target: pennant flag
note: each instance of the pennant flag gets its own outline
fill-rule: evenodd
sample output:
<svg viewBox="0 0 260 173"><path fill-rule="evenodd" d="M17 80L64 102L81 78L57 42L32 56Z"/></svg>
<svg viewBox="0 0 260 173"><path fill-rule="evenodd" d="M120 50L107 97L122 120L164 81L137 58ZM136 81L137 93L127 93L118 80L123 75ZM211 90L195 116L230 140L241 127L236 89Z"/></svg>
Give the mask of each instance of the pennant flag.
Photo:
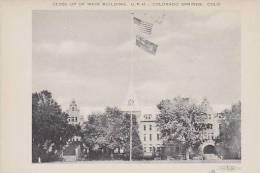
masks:
<svg viewBox="0 0 260 173"><path fill-rule="evenodd" d="M141 48L147 52L152 54L155 55L158 47L158 45L154 44L155 43L148 41L150 40L147 40L141 36L137 35L136 36L136 45Z"/></svg>
<svg viewBox="0 0 260 173"><path fill-rule="evenodd" d="M142 20L138 18L134 17L133 20L134 20L134 24L138 25L137 26L137 29L142 33L144 33L150 35L151 35L152 31L153 24Z"/></svg>

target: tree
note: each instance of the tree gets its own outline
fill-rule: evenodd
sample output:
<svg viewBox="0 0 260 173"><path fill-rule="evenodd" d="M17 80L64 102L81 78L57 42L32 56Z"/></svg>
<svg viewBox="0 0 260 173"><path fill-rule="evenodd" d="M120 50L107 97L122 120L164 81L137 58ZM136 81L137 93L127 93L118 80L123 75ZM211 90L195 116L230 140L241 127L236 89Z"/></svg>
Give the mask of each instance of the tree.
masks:
<svg viewBox="0 0 260 173"><path fill-rule="evenodd" d="M107 121L104 120L108 117L103 116L105 115L104 114L98 113L94 113L88 116L88 122L85 122L85 126L83 129L83 134L82 132L83 137L83 141L87 147L93 150L98 146L99 147L106 147L108 144L108 142L106 138L108 133L107 128Z"/></svg>
<svg viewBox="0 0 260 173"><path fill-rule="evenodd" d="M132 119L133 117L132 138L132 159L137 160L142 159L143 157L143 149L140 138L138 131L138 125L136 117L137 116L133 114ZM122 135L126 134L125 139L124 148L125 146L126 157L129 158L130 156L130 125L131 115L128 113L126 113L124 117L122 125L122 130L125 132Z"/></svg>
<svg viewBox="0 0 260 173"><path fill-rule="evenodd" d="M241 159L241 103L240 101L237 103L232 105L231 109L227 109L223 111L223 116L224 114L225 119L222 124L222 127L220 135L220 139L222 142L222 147L225 151L224 155L225 159Z"/></svg>
<svg viewBox="0 0 260 173"><path fill-rule="evenodd" d="M115 149L123 149L128 160L129 156L129 145L130 139L129 141L130 121L130 115L125 113L121 111L117 108L113 108L107 107L104 113L96 113L89 115L88 120L89 121L85 123L85 127L83 133L83 140L86 146L92 151L98 148L101 148L108 152L109 155L114 152ZM138 126L135 115L133 118L133 159L140 159L142 156L142 147L140 139L138 135Z"/></svg>
<svg viewBox="0 0 260 173"><path fill-rule="evenodd" d="M205 109L208 109L209 103L204 99L202 103L198 105L193 101L189 98L176 97L172 100L167 99L160 102L157 106L159 108L160 112L157 118L157 125L160 130L164 144L177 143L181 143L185 146L186 150L186 155L188 158L188 153L192 149L196 149L201 144L200 133L200 129L196 128L198 122L202 120L204 114Z"/></svg>
<svg viewBox="0 0 260 173"><path fill-rule="evenodd" d="M36 92L32 94L32 151L33 155L32 160L33 162L37 162L40 157L42 162L46 162L55 160L59 159L59 153L62 149L62 148L66 143L73 135L75 131L74 127L68 124L67 119L67 114L63 112L57 102L52 98L52 94L46 90L44 90L38 93Z"/></svg>

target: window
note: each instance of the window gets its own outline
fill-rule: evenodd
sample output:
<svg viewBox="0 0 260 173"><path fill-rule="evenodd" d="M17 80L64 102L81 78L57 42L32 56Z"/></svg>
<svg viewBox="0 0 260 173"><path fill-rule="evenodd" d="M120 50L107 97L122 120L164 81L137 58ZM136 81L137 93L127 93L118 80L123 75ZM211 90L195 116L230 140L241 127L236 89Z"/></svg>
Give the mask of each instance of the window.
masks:
<svg viewBox="0 0 260 173"><path fill-rule="evenodd" d="M152 130L152 125L150 125L150 130Z"/></svg>
<svg viewBox="0 0 260 173"><path fill-rule="evenodd" d="M209 139L214 139L214 134L212 133L209 134Z"/></svg>
<svg viewBox="0 0 260 173"><path fill-rule="evenodd" d="M208 129L212 129L212 124L209 124L208 122L207 127Z"/></svg>
<svg viewBox="0 0 260 173"><path fill-rule="evenodd" d="M206 133L204 133L204 139L209 139L208 136L208 134Z"/></svg>
<svg viewBox="0 0 260 173"><path fill-rule="evenodd" d="M147 119L151 119L151 115L149 114L147 114L143 116L145 117L143 118Z"/></svg>
<svg viewBox="0 0 260 173"><path fill-rule="evenodd" d="M77 122L77 117L75 117L75 121Z"/></svg>
<svg viewBox="0 0 260 173"><path fill-rule="evenodd" d="M157 139L159 142L160 137L158 133L157 135Z"/></svg>
<svg viewBox="0 0 260 173"><path fill-rule="evenodd" d="M144 141L146 141L146 134L144 134Z"/></svg>
<svg viewBox="0 0 260 173"><path fill-rule="evenodd" d="M152 147L149 147L150 151L151 153L152 151Z"/></svg>
<svg viewBox="0 0 260 173"><path fill-rule="evenodd" d="M152 134L150 134L150 141L152 141Z"/></svg>
<svg viewBox="0 0 260 173"><path fill-rule="evenodd" d="M146 125L144 125L144 130L146 130Z"/></svg>
<svg viewBox="0 0 260 173"><path fill-rule="evenodd" d="M144 152L146 152L146 147L144 147Z"/></svg>
<svg viewBox="0 0 260 173"><path fill-rule="evenodd" d="M209 140L214 138L214 134L213 133L209 133L208 136L208 138Z"/></svg>

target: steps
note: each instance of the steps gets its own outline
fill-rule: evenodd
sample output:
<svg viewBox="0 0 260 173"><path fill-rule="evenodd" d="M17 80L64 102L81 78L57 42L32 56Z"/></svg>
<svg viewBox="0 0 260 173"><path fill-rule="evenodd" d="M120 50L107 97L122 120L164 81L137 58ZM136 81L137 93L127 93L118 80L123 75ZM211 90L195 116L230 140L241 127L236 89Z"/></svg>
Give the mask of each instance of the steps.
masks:
<svg viewBox="0 0 260 173"><path fill-rule="evenodd" d="M203 156L204 160L222 160L215 154L204 154Z"/></svg>
<svg viewBox="0 0 260 173"><path fill-rule="evenodd" d="M76 151L74 150L80 145L76 143L72 143L68 145L63 151L63 155L65 156L72 155L76 155Z"/></svg>

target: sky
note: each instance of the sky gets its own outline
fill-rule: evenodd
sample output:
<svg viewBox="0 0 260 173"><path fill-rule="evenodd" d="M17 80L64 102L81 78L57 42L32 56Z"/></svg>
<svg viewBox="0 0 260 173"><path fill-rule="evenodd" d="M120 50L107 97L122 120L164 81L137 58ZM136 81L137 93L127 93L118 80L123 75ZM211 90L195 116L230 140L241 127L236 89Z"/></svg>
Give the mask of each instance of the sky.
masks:
<svg viewBox="0 0 260 173"><path fill-rule="evenodd" d="M62 11L33 11L32 26L33 32L32 67L32 79L33 93L46 89L52 92L54 99L61 105L63 110L68 109L70 102L75 99L84 115L92 107L119 106L126 100L129 87L131 70L131 64L133 64L133 87L138 100L138 104L142 106L153 106L158 104L162 99L173 98L177 96L188 97L200 100L206 96L211 104L220 105L232 104L240 100L241 85L240 22L239 14L235 11L187 11L183 10L169 11L141 11L135 12L136 16L150 22L154 23L152 35L147 38L158 45L156 55L152 55L135 46L135 37L136 33L132 18L129 11L102 11L72 10ZM154 22L156 18L165 15L161 24Z"/></svg>

